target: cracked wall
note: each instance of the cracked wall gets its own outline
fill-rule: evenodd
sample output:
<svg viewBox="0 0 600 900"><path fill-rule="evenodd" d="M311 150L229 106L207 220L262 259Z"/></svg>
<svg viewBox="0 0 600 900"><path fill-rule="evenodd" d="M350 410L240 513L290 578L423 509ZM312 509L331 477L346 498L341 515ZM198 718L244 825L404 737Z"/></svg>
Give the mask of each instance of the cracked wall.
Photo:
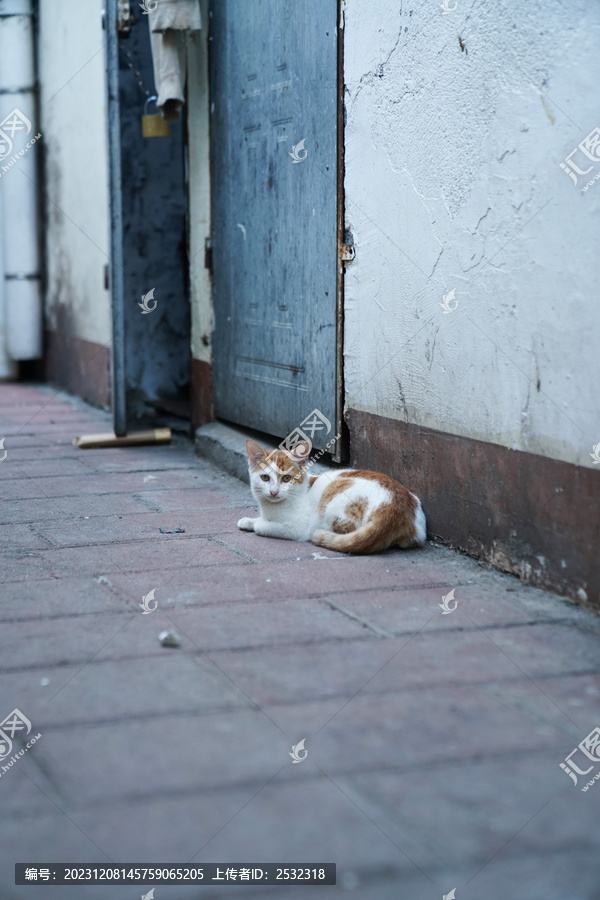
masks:
<svg viewBox="0 0 600 900"><path fill-rule="evenodd" d="M600 195L598 183L583 193L558 165L600 123L596 98L600 61L597 50L600 27L600 7L585 0L576 0L568 6L531 0L515 9L503 2L485 5L456 0L456 9L445 15L439 2L413 5L383 0L346 0L344 21L346 222L356 242L356 259L348 265L345 278L345 407L368 412L593 468L590 450L600 439L600 419L595 374L600 315L597 299L598 259L595 247Z"/></svg>

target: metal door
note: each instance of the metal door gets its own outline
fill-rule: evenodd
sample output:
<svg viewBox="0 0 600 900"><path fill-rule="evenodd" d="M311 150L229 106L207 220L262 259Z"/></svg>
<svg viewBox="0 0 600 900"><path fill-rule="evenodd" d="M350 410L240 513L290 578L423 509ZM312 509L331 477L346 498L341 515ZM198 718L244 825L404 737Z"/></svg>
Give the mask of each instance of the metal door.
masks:
<svg viewBox="0 0 600 900"><path fill-rule="evenodd" d="M280 437L294 431L316 407L331 424L331 432L324 428L310 435L316 448L332 438L339 419L336 318L338 270L337 110L337 0L220 0L211 5L210 31L211 81L212 218L215 322L214 347L215 402L218 417Z"/></svg>

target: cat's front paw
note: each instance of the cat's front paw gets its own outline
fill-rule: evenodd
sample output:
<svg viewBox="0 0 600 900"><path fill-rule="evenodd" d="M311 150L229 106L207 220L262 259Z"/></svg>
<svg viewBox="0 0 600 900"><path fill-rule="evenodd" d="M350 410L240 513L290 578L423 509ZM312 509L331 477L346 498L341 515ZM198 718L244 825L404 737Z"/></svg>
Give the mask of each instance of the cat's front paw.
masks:
<svg viewBox="0 0 600 900"><path fill-rule="evenodd" d="M237 523L237 527L242 530L249 531L254 531L254 524L256 520L248 517L242 517Z"/></svg>

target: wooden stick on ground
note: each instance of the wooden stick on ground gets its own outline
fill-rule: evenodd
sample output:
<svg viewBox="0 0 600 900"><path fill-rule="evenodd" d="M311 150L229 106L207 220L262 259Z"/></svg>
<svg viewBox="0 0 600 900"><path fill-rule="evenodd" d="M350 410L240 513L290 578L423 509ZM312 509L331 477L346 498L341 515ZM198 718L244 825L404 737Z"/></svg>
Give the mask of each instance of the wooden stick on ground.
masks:
<svg viewBox="0 0 600 900"><path fill-rule="evenodd" d="M73 441L73 445L83 449L128 446L143 444L158 444L169 443L171 440L171 428L158 428L141 431L133 432L122 437L118 437L112 432L101 434L77 436Z"/></svg>

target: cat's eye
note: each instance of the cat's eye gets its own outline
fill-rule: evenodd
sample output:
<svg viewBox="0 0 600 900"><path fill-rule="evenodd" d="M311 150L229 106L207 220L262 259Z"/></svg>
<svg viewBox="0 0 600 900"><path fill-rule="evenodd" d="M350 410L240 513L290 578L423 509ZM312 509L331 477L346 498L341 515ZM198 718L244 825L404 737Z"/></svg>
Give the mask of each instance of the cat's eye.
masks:
<svg viewBox="0 0 600 900"><path fill-rule="evenodd" d="M270 480L270 476L267 474L263 474L262 473L261 478L264 481L268 481Z"/></svg>
<svg viewBox="0 0 600 900"><path fill-rule="evenodd" d="M291 476L289 475L284 475L282 478L282 482L290 482L291 480Z"/></svg>

